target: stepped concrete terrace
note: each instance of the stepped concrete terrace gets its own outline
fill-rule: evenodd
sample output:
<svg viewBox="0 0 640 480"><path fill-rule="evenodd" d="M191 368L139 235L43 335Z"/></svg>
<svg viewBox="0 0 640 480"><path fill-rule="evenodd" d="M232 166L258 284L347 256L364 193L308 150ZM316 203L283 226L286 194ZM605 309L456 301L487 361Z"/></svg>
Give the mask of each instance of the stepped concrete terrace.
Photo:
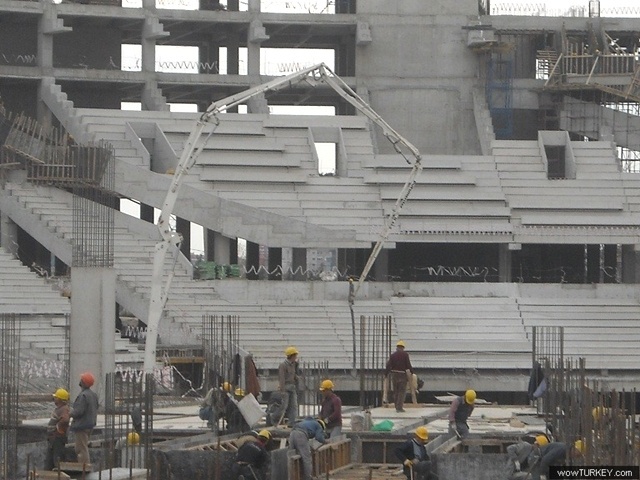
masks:
<svg viewBox="0 0 640 480"><path fill-rule="evenodd" d="M3 248L0 248L0 313L17 315L17 317L22 352L29 352L30 358L38 357L40 363L49 361L64 360L68 355L68 329L67 318L71 313L70 299L62 295L60 279L48 279L40 276ZM114 333L116 337L116 364L135 364L142 361L142 354L135 345L130 344L128 339L121 339L119 333Z"/></svg>

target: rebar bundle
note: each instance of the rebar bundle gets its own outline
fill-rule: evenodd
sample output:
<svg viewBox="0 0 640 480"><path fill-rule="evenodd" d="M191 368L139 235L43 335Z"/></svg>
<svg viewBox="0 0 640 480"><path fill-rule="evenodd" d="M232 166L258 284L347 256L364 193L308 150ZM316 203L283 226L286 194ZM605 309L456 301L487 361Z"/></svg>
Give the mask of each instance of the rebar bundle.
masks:
<svg viewBox="0 0 640 480"><path fill-rule="evenodd" d="M202 342L204 358L204 373L203 392L207 391L211 388L219 388L224 382L228 382L234 387L240 385L242 366L239 345L239 334L240 320L238 315L211 315L207 314L202 317L203 321L202 328Z"/></svg>
<svg viewBox="0 0 640 480"><path fill-rule="evenodd" d="M17 479L18 470L17 451L18 407L19 385L19 359L20 347L19 338L20 334L17 316L13 314L0 314L0 478L7 480Z"/></svg>
<svg viewBox="0 0 640 480"><path fill-rule="evenodd" d="M382 405L385 365L391 353L391 333L392 317L387 315L362 316L360 318L360 346L359 350L360 360L359 370L360 380L360 407L365 408L370 408Z"/></svg>

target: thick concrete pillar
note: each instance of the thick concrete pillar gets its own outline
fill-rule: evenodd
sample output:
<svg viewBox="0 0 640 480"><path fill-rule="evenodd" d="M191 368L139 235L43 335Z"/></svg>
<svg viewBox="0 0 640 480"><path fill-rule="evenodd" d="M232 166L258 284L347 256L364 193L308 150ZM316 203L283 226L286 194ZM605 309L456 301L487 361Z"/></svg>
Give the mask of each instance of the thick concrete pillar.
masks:
<svg viewBox="0 0 640 480"><path fill-rule="evenodd" d="M511 250L518 249L516 245L508 244L500 244L498 248L499 248L498 257L498 282L512 282L512 263Z"/></svg>
<svg viewBox="0 0 640 480"><path fill-rule="evenodd" d="M207 230L207 236L205 246L205 258L209 261L213 261L221 265L229 265L231 263L231 239L211 230Z"/></svg>
<svg viewBox="0 0 640 480"><path fill-rule="evenodd" d="M640 279L640 245L622 245L622 283L629 284L637 283L637 279Z"/></svg>
<svg viewBox="0 0 640 480"><path fill-rule="evenodd" d="M114 322L116 303L115 293L116 283L116 273L114 269L97 267L76 267L72 269L71 282L72 291L71 304L70 335L70 391L72 400L80 392L78 381L80 374L86 371L93 373L97 382L93 388L98 395L102 404L104 404L105 392L105 374L115 371L115 326Z"/></svg>
<svg viewBox="0 0 640 480"><path fill-rule="evenodd" d="M295 280L302 281L306 280L307 260L307 252L305 248L292 248L292 269L294 273L292 279Z"/></svg>
<svg viewBox="0 0 640 480"><path fill-rule="evenodd" d="M0 212L0 246L4 248L8 252L17 255L18 251L18 226L4 213Z"/></svg>

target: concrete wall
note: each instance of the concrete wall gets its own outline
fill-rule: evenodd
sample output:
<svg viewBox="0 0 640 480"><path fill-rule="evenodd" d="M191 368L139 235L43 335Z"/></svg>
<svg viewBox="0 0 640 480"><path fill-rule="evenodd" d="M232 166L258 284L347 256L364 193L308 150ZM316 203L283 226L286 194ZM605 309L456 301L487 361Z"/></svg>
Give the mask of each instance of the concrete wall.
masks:
<svg viewBox="0 0 640 480"><path fill-rule="evenodd" d="M433 455L432 462L433 460L438 476L439 480L455 480L465 478L477 480L505 480L509 478L509 472L507 469L507 454L469 453L447 453Z"/></svg>
<svg viewBox="0 0 640 480"><path fill-rule="evenodd" d="M388 2L383 0L374 0L358 3L358 15L370 25L372 43L358 47L356 69L358 82L369 90L372 107L392 126L420 149L423 154L454 154L458 153L477 154L480 150L473 117L472 88L476 81L478 57L466 47L467 31L462 29L473 19L477 18L478 8L476 0L467 0L459 2L433 1ZM378 133L378 142L381 153L393 152L392 146Z"/></svg>

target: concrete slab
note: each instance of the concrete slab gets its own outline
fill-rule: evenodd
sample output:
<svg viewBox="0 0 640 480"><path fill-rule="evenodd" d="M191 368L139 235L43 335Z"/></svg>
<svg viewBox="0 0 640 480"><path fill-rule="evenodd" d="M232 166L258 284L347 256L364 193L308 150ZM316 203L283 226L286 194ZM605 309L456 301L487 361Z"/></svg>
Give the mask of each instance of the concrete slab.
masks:
<svg viewBox="0 0 640 480"><path fill-rule="evenodd" d="M119 480L141 480L147 478L147 469L137 469L119 468L115 468L110 470L106 470L101 472L93 472L83 477L87 480L98 480L102 479Z"/></svg>

